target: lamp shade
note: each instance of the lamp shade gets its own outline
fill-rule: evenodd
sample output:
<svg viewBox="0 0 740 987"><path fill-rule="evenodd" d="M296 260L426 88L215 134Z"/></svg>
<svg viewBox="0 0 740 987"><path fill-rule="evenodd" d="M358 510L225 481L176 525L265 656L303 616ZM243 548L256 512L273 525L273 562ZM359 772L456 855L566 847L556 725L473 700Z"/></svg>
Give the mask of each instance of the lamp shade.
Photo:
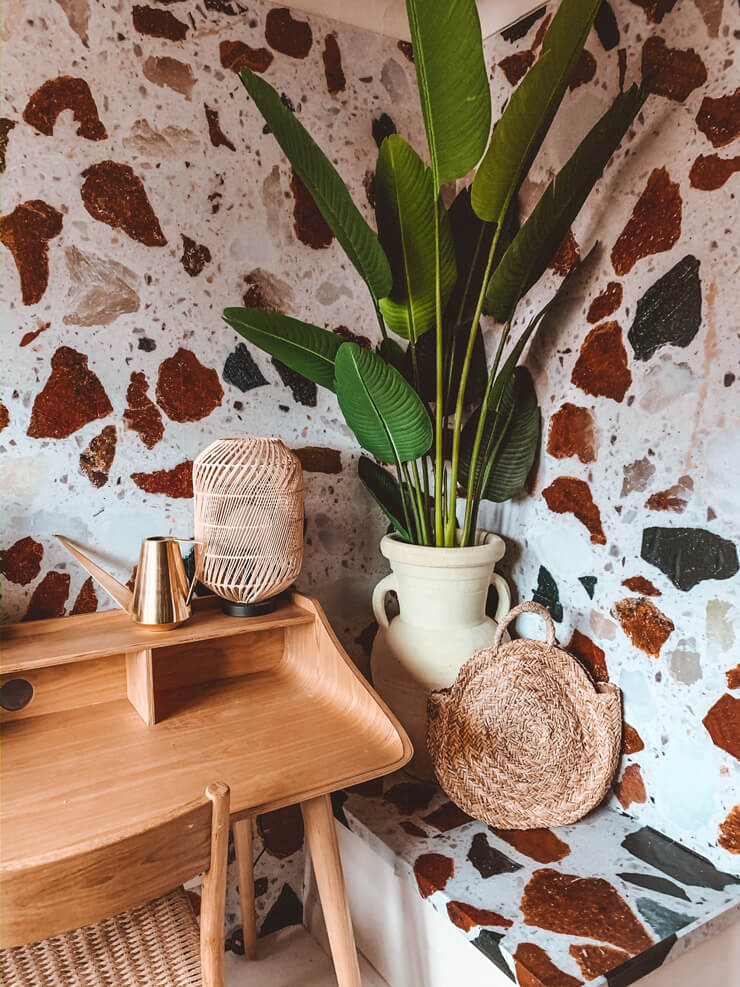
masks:
<svg viewBox="0 0 740 987"><path fill-rule="evenodd" d="M200 563L200 581L217 595L232 603L255 604L278 594L294 581L300 571L303 555L303 481L301 464L296 456L279 439L245 436L217 440L199 454L193 466L195 537L205 543Z"/></svg>

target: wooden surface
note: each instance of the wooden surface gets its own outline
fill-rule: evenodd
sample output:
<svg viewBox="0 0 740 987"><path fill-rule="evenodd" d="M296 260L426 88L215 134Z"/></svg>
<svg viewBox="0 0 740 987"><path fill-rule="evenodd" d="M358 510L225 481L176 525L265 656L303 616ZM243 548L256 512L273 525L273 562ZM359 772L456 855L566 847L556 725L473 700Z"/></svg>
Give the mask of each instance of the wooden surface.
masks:
<svg viewBox="0 0 740 987"><path fill-rule="evenodd" d="M243 935L244 955L247 960L255 959L257 936L254 891L253 835L252 830L253 822L250 817L234 822L233 830Z"/></svg>
<svg viewBox="0 0 740 987"><path fill-rule="evenodd" d="M345 888L330 796L325 795L303 801L301 805L307 839L310 850L337 979L338 987L361 987L360 971Z"/></svg>
<svg viewBox="0 0 740 987"><path fill-rule="evenodd" d="M225 938L224 919L226 892L230 807L229 789L224 783L211 783L206 790L206 794L212 805L212 814L209 868L203 875L200 916L200 950L203 987L224 987L224 956Z"/></svg>
<svg viewBox="0 0 740 987"><path fill-rule="evenodd" d="M224 618L235 650L227 665L242 661L245 675L162 690L155 695L160 721L148 729L126 698L3 723L2 870L28 867L41 857L67 858L147 823L198 797L214 777L231 786L231 812L236 818L297 802L401 768L411 755L409 740L339 646L318 605L296 595L283 611L272 615L284 650L277 660L264 638L258 643L256 665L273 664L249 675L249 636L242 621L210 613L216 636L224 637ZM161 634L162 639L183 634L183 643L204 639L204 664L208 661L207 629L202 624ZM95 614L114 623L115 654L129 635L143 633L127 623L125 635L114 619L119 614ZM98 652L112 646L101 636L102 620L95 635L89 629L80 638L87 649L94 635ZM265 630L265 618L252 618L248 623L254 630ZM34 653L33 639L25 635L26 660ZM177 682L173 660L165 681ZM192 662L183 663L185 680L192 674ZM63 620L72 627L88 616ZM157 651L153 649L156 682Z"/></svg>
<svg viewBox="0 0 740 987"><path fill-rule="evenodd" d="M153 658L151 648L126 653L126 674L127 698L147 726L153 725L155 721L155 701L153 671ZM80 663L78 667L84 667L84 663Z"/></svg>
<svg viewBox="0 0 740 987"><path fill-rule="evenodd" d="M64 617L5 626L2 631L2 675L7 676L39 667L86 660L150 648L155 649L167 646L250 633L276 628L314 623L312 614L293 602L286 602L269 614L241 620L222 613L217 598L194 600L194 615L184 624L168 631L155 631L133 623L124 611L108 611L74 617Z"/></svg>

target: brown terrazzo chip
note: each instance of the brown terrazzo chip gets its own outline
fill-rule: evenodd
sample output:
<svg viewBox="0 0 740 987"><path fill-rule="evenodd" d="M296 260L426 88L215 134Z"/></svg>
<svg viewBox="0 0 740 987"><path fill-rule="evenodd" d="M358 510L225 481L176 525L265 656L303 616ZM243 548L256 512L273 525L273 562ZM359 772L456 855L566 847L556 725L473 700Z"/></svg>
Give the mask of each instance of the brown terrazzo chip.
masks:
<svg viewBox="0 0 740 987"><path fill-rule="evenodd" d="M180 259L183 267L187 274L191 277L195 277L201 273L206 265L211 262L211 254L208 247L197 242L185 234L181 234L183 245L183 253Z"/></svg>
<svg viewBox="0 0 740 987"><path fill-rule="evenodd" d="M610 321L601 324L590 331L581 345L580 352L573 369L571 377L572 383L589 395L606 397L618 402L622 401L632 382L632 375L629 367L627 353L622 336L622 328L617 321Z"/></svg>
<svg viewBox="0 0 740 987"><path fill-rule="evenodd" d="M335 95L345 90L346 86L346 80L342 65L341 55L336 34L330 33L325 38L322 57L327 88L330 94Z"/></svg>
<svg viewBox="0 0 740 987"><path fill-rule="evenodd" d="M90 166L81 173L84 179L80 192L85 208L96 219L115 229L120 229L133 239L148 246L164 246L167 242L161 229L157 217L152 208L143 184L130 166L107 160Z"/></svg>
<svg viewBox="0 0 740 987"><path fill-rule="evenodd" d="M265 850L268 854L279 859L285 859L298 851L302 847L304 839L304 825L301 811L299 805L291 805L262 814L257 816L257 828L262 838Z"/></svg>
<svg viewBox="0 0 740 987"><path fill-rule="evenodd" d="M518 944L514 954L516 974L519 987L578 987L583 981L566 973L554 964L544 949L533 943L522 942Z"/></svg>
<svg viewBox="0 0 740 987"><path fill-rule="evenodd" d="M272 63L274 56L266 47L254 48L242 41L222 40L219 49L220 62L223 67L238 73L245 68L257 73L264 73Z"/></svg>
<svg viewBox="0 0 740 987"><path fill-rule="evenodd" d="M645 41L642 52L642 73L643 83L650 93L663 96L678 102L684 102L693 91L703 85L707 80L707 71L702 59L693 48L685 49L669 48L662 37L652 36Z"/></svg>
<svg viewBox="0 0 740 987"><path fill-rule="evenodd" d="M447 883L454 874L454 862L450 857L436 853L426 853L419 856L414 863L414 872L420 893L425 898L444 888Z"/></svg>
<svg viewBox="0 0 740 987"><path fill-rule="evenodd" d="M294 228L297 238L303 243L315 249L324 249L330 246L334 238L331 230L317 206L311 194L293 169L290 185L294 200Z"/></svg>
<svg viewBox="0 0 740 987"><path fill-rule="evenodd" d="M97 107L88 84L85 79L64 75L46 81L32 94L23 112L23 120L42 134L49 136L53 134L55 124L59 115L66 110L72 110L74 121L79 124L75 134L92 141L104 140L107 136L106 129L99 117Z"/></svg>
<svg viewBox="0 0 740 987"><path fill-rule="evenodd" d="M170 56L149 56L142 63L142 72L149 81L158 86L171 89L190 101L196 78L192 68L190 65Z"/></svg>
<svg viewBox="0 0 740 987"><path fill-rule="evenodd" d="M639 764L630 764L625 769L621 778L614 785L615 796L626 811L633 803L644 803L648 800Z"/></svg>
<svg viewBox="0 0 740 987"><path fill-rule="evenodd" d="M408 835L418 838L425 838L429 835L423 829L409 820L402 820L399 825Z"/></svg>
<svg viewBox="0 0 740 987"><path fill-rule="evenodd" d="M699 129L710 141L715 148L724 147L740 136L740 86L734 92L718 97L704 96L696 118L696 122Z"/></svg>
<svg viewBox="0 0 740 987"><path fill-rule="evenodd" d="M690 185L697 189L705 191L713 191L721 188L734 173L740 170L740 155L730 158L723 158L716 154L699 155L692 164L689 174Z"/></svg>
<svg viewBox="0 0 740 987"><path fill-rule="evenodd" d="M602 292L591 302L586 317L588 322L593 324L601 321L616 311L622 303L623 292L623 288L620 282L610 281Z"/></svg>
<svg viewBox="0 0 740 987"><path fill-rule="evenodd" d="M47 619L64 616L66 602L68 597L71 578L69 574L51 570L34 589L24 619L29 620Z"/></svg>
<svg viewBox="0 0 740 987"><path fill-rule="evenodd" d="M594 502L589 485L584 481L578 478L561 476L556 478L542 493L550 510L558 514L571 513L589 530L592 544L606 544L606 537L603 530L599 508Z"/></svg>
<svg viewBox="0 0 740 987"><path fill-rule="evenodd" d="M604 946L585 944L572 944L569 948L569 953L576 961L581 971L587 980L591 980L608 972L630 959L630 954L622 950Z"/></svg>
<svg viewBox="0 0 740 987"><path fill-rule="evenodd" d="M448 901L446 907L447 913L450 920L456 927L468 932L479 926L496 926L507 928L512 926L512 921L496 912L459 901Z"/></svg>
<svg viewBox="0 0 740 987"><path fill-rule="evenodd" d="M394 785L385 792L384 800L394 805L400 814L409 815L428 807L437 790L436 784L422 782L401 782Z"/></svg>
<svg viewBox="0 0 740 987"><path fill-rule="evenodd" d="M185 40L189 29L188 25L179 19L170 11L143 5L134 5L132 12L133 26L141 34L157 38L162 38L178 42Z"/></svg>
<svg viewBox="0 0 740 987"><path fill-rule="evenodd" d="M174 355L162 361L159 368L156 389L156 401L170 419L177 422L189 422L201 420L209 415L222 402L223 390L216 370L204 366L192 351L180 347Z"/></svg>
<svg viewBox="0 0 740 987"><path fill-rule="evenodd" d="M671 180L666 167L653 169L650 175L645 188L634 208L631 216L612 249L611 258L616 275L627 274L641 258L669 250L678 240L681 232L682 210L682 200L678 183Z"/></svg>
<svg viewBox="0 0 740 987"><path fill-rule="evenodd" d="M17 122L3 116L0 120L0 173L5 172L6 162L6 153L8 145L9 134L12 129L16 127Z"/></svg>
<svg viewBox="0 0 740 987"><path fill-rule="evenodd" d="M577 629L574 629L566 650L578 658L581 662L593 676L597 682L609 682L609 675L605 657L605 652L588 637Z"/></svg>
<svg viewBox="0 0 740 987"><path fill-rule="evenodd" d="M676 4L678 0L630 0L633 4L642 8L645 12L649 23L661 23L665 15L671 11Z"/></svg>
<svg viewBox="0 0 740 987"><path fill-rule="evenodd" d="M622 754L627 755L638 752L644 749L644 743L637 730L632 726L625 722L623 726L622 749Z"/></svg>
<svg viewBox="0 0 740 987"><path fill-rule="evenodd" d="M92 577L88 577L84 582L76 598L71 611L71 615L76 615L96 612L98 607L98 599L94 583Z"/></svg>
<svg viewBox="0 0 740 987"><path fill-rule="evenodd" d="M724 750L735 758L740 761L740 697L734 697L726 692L709 710L702 721L716 746Z"/></svg>
<svg viewBox="0 0 740 987"><path fill-rule="evenodd" d="M316 472L328 474L339 474L342 469L341 454L338 450L325 447L309 446L301 448L296 448L292 450L298 458L304 471L309 472Z"/></svg>
<svg viewBox="0 0 740 987"><path fill-rule="evenodd" d="M93 486L99 488L107 483L115 454L117 439L116 426L110 425L104 428L101 433L94 437L79 457L80 471L87 476Z"/></svg>
<svg viewBox="0 0 740 987"><path fill-rule="evenodd" d="M550 421L547 443L547 453L555 458L562 459L576 456L582 463L590 463L596 460L593 416L590 410L566 402L553 416Z"/></svg>
<svg viewBox="0 0 740 987"><path fill-rule="evenodd" d="M7 579L19 585L26 585L38 576L44 551L43 546L29 535L16 541L8 548L0 551L0 572Z"/></svg>
<svg viewBox="0 0 740 987"><path fill-rule="evenodd" d="M570 854L570 847L551 830L547 828L536 828L528 830L507 830L490 827L492 833L505 841L521 853L542 864L559 861Z"/></svg>
<svg viewBox="0 0 740 987"><path fill-rule="evenodd" d="M0 241L11 251L20 279L22 298L24 305L35 305L43 296L47 288L49 275L48 242L62 231L63 215L52 206L41 200L29 200L16 206L10 214L0 217Z"/></svg>
<svg viewBox="0 0 740 987"><path fill-rule="evenodd" d="M569 231L561 242L550 264L550 269L560 276L565 277L580 259L580 251L579 246L573 234L572 230Z"/></svg>
<svg viewBox="0 0 740 987"><path fill-rule="evenodd" d="M192 473L192 460L187 460L170 469L162 469L149 473L137 472L130 475L137 487L148 493L165 495L175 499L187 499L193 497ZM135 572L131 578L135 580Z"/></svg>
<svg viewBox="0 0 740 987"><path fill-rule="evenodd" d="M732 669L728 670L725 674L729 690L730 689L740 689L740 663Z"/></svg>
<svg viewBox="0 0 740 987"><path fill-rule="evenodd" d="M423 817L423 821L440 832L446 832L464 825L472 821L471 817L451 801L447 801L431 813Z"/></svg>
<svg viewBox="0 0 740 987"><path fill-rule="evenodd" d="M622 585L632 591L644 596L660 596L661 592L650 580L642 576L638 575L626 579L622 581Z"/></svg>
<svg viewBox="0 0 740 987"><path fill-rule="evenodd" d="M231 140L224 134L220 125L219 114L218 110L211 108L204 102L204 108L209 132L209 136L211 143L214 147L224 146L232 151L236 150L235 146Z"/></svg>
<svg viewBox="0 0 740 987"><path fill-rule="evenodd" d="M523 77L534 62L535 58L534 52L530 50L525 50L508 56L500 60L498 65L504 73L508 81L512 86L516 86Z"/></svg>
<svg viewBox="0 0 740 987"><path fill-rule="evenodd" d="M0 401L0 433L8 426L10 422L10 418L8 410L6 406Z"/></svg>
<svg viewBox="0 0 740 987"><path fill-rule="evenodd" d="M582 49L571 74L569 81L569 87L571 92L580 86L591 81L595 77L597 66L596 59L588 49Z"/></svg>
<svg viewBox="0 0 740 987"><path fill-rule="evenodd" d="M675 628L673 621L660 611L648 598L639 597L620 600L615 604L614 613L633 645L652 657L657 658L663 646Z"/></svg>
<svg viewBox="0 0 740 987"><path fill-rule="evenodd" d="M267 14L265 22L265 37L268 44L275 50L294 58L303 59L308 55L312 45L312 32L309 22L295 19L287 8L271 8Z"/></svg>
<svg viewBox="0 0 740 987"><path fill-rule="evenodd" d="M105 417L113 411L111 403L99 379L88 367L88 357L67 346L57 348L51 359L51 373L44 387L35 397L27 435L33 438L51 438L60 439L72 434L90 422Z"/></svg>
<svg viewBox="0 0 740 987"><path fill-rule="evenodd" d="M718 844L726 850L734 854L740 854L740 805L736 805L731 810L725 819L720 825L719 830Z"/></svg>
<svg viewBox="0 0 740 987"><path fill-rule="evenodd" d="M574 935L606 942L636 954L653 946L653 940L616 889L604 879L562 873L550 868L536 870L524 890L520 905L525 924L568 935Z"/></svg>
<svg viewBox="0 0 740 987"><path fill-rule="evenodd" d="M140 372L132 372L126 395L128 404L123 416L125 424L137 433L146 447L150 449L160 441L164 433L164 427L160 411L147 395L148 383L145 374Z"/></svg>

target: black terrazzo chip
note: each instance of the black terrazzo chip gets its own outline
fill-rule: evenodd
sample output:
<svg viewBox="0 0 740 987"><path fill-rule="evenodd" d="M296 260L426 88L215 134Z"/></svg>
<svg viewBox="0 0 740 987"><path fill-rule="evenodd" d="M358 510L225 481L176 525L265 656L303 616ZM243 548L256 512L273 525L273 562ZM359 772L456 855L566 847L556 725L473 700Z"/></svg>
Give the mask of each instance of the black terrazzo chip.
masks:
<svg viewBox="0 0 740 987"><path fill-rule="evenodd" d="M264 385L268 383L244 343L238 343L235 349L226 359L223 370L223 379L227 382L232 384L244 392Z"/></svg>
<svg viewBox="0 0 740 987"><path fill-rule="evenodd" d="M277 899L267 914L260 929L259 936L263 937L288 926L301 924L303 919L303 907L301 901L291 887L285 882Z"/></svg>
<svg viewBox="0 0 740 987"><path fill-rule="evenodd" d="M625 837L621 844L629 853L687 886L705 887L720 891L728 884L740 884L740 877L718 870L708 859L689 849L650 827L643 827Z"/></svg>
<svg viewBox="0 0 740 987"><path fill-rule="evenodd" d="M559 598L559 592L557 584L549 571L544 566L540 566L538 574L538 585L533 591L533 600L548 609L554 621L561 622L563 618L563 608Z"/></svg>
<svg viewBox="0 0 740 987"><path fill-rule="evenodd" d="M643 361L649 359L657 350L666 345L685 347L691 343L700 328L702 303L701 284L699 277L699 260L692 255L687 255L649 288L637 303L635 318L628 334L636 358Z"/></svg>
<svg viewBox="0 0 740 987"><path fill-rule="evenodd" d="M643 530L641 557L664 573L679 590L688 591L700 582L709 579L729 579L737 573L739 567L737 549L733 542L705 529L695 528L678 528L650 527Z"/></svg>
<svg viewBox="0 0 740 987"><path fill-rule="evenodd" d="M483 878L488 878L497 874L515 872L523 866L515 862L500 851L490 845L484 833L478 833L474 837L467 855L467 858L473 865Z"/></svg>
<svg viewBox="0 0 740 987"><path fill-rule="evenodd" d="M273 357L272 362L279 374L284 384L290 388L295 401L308 407L315 407L317 403L317 388L316 384L308 380L277 359Z"/></svg>

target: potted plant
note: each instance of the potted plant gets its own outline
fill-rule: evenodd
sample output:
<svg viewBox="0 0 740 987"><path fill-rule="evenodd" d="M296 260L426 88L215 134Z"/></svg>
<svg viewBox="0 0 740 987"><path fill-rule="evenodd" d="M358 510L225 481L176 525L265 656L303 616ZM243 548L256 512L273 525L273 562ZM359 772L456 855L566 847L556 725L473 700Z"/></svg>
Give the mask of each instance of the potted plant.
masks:
<svg viewBox="0 0 740 987"><path fill-rule="evenodd" d="M531 320L511 346L512 321L519 301L540 278L646 97L637 85L622 93L589 131L520 227L516 212L517 193L551 125L599 8L600 0L562 0L544 38L541 53L510 98L492 133L489 85L475 0L406 0L430 165L397 133L386 138L379 149L375 180L377 234L363 218L332 164L267 81L245 69L240 79L347 255L367 285L381 338L376 350L365 349L325 329L274 312L251 308L226 308L224 318L238 333L309 379L334 391L347 423L370 457L360 457L358 474L395 529L380 545L395 571L375 589L374 608L381 627L372 656L373 682L406 727L417 750L416 770L425 774L430 767L424 756L425 703L428 689L449 686L471 652L491 643L495 627L485 616L486 591L504 547L500 538L475 529L480 500L503 501L521 492L535 456L540 434L539 408L531 376L519 360L527 343L544 318L553 300ZM483 312L502 326L489 369L480 327ZM464 178L477 166L474 179L445 210L440 193L443 185ZM401 615L388 626L382 600L389 587L398 590ZM500 597L508 604L508 592L499 580Z"/></svg>

